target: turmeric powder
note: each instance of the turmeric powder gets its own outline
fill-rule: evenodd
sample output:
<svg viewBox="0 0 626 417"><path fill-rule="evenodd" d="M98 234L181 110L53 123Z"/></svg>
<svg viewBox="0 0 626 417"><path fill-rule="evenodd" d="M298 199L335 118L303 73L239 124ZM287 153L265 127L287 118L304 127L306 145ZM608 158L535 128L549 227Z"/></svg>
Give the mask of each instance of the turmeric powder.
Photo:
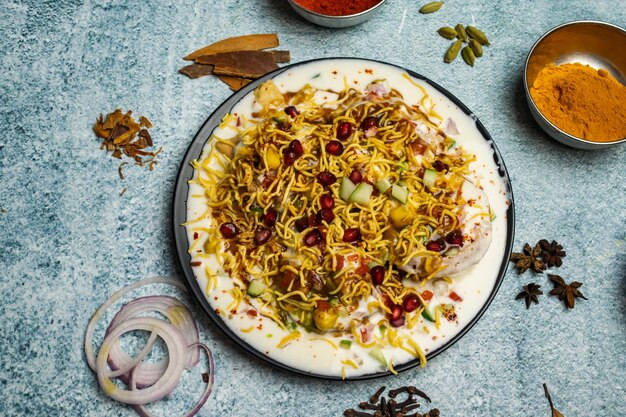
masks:
<svg viewBox="0 0 626 417"><path fill-rule="evenodd" d="M589 66L578 63L573 64L549 65L540 71L531 89L531 96L534 102L544 116L560 129L576 137L597 142L609 142L626 138L626 87L619 82L603 69L597 70Z"/></svg>

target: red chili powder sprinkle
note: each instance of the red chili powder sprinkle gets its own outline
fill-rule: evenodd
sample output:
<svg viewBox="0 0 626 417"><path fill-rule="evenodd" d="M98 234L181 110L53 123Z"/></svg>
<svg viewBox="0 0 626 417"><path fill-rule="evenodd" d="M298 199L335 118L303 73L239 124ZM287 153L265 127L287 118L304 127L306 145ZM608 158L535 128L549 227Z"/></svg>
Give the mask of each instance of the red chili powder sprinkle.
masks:
<svg viewBox="0 0 626 417"><path fill-rule="evenodd" d="M355 14L362 12L371 8L378 4L382 0L295 0L296 3L305 8L311 11L319 14L335 16L343 16Z"/></svg>

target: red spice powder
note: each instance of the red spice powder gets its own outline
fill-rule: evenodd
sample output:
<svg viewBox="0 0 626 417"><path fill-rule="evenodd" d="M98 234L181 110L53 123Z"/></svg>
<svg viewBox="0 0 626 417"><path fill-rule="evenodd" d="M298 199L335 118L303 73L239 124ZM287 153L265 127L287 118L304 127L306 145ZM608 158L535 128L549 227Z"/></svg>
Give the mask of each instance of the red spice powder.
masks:
<svg viewBox="0 0 626 417"><path fill-rule="evenodd" d="M371 8L378 4L382 0L295 0L296 3L305 8L313 12L325 15L338 16L343 16L350 15L362 12Z"/></svg>

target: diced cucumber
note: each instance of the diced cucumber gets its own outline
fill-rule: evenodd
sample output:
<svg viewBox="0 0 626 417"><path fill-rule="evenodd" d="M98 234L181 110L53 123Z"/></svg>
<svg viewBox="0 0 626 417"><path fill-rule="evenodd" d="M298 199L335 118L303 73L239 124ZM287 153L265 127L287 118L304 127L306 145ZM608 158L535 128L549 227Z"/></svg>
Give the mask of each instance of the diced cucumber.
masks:
<svg viewBox="0 0 626 417"><path fill-rule="evenodd" d="M460 250L458 247L450 247L449 250L448 248L444 254L444 255L448 257L454 256L458 254Z"/></svg>
<svg viewBox="0 0 626 417"><path fill-rule="evenodd" d="M381 337L385 337L385 333L387 328L385 325L380 325L379 328L381 336Z"/></svg>
<svg viewBox="0 0 626 417"><path fill-rule="evenodd" d="M253 297L257 297L263 293L267 287L262 281L257 279L253 279L248 285L247 294Z"/></svg>
<svg viewBox="0 0 626 417"><path fill-rule="evenodd" d="M372 261L367 264L368 268L371 269L376 266L380 265L379 263L375 262Z"/></svg>
<svg viewBox="0 0 626 417"><path fill-rule="evenodd" d="M427 306L425 306L423 311L422 312L422 317L429 321L434 322L435 322L434 318L428 310Z"/></svg>
<svg viewBox="0 0 626 417"><path fill-rule="evenodd" d="M387 362L383 353L380 347L374 347L368 352L370 356L384 366L387 366Z"/></svg>
<svg viewBox="0 0 626 417"><path fill-rule="evenodd" d="M348 202L354 202L359 204L364 205L368 204L373 191L373 187L369 183L361 182L355 189L349 197Z"/></svg>
<svg viewBox="0 0 626 417"><path fill-rule="evenodd" d="M329 298L329 304L333 307L338 307L340 304L339 299L336 297L333 297Z"/></svg>
<svg viewBox="0 0 626 417"><path fill-rule="evenodd" d="M348 201L351 195L355 190L358 187L347 177L343 177L340 185L339 194L340 198L345 201Z"/></svg>
<svg viewBox="0 0 626 417"><path fill-rule="evenodd" d="M406 188L406 181L402 179L398 181L397 184L402 187Z"/></svg>
<svg viewBox="0 0 626 417"><path fill-rule="evenodd" d="M388 189L392 187L392 184L388 179L384 178L378 181L377 181L375 185L380 193L385 193Z"/></svg>
<svg viewBox="0 0 626 417"><path fill-rule="evenodd" d="M424 185L428 187L434 187L437 176L437 171L428 169L426 169L424 173L423 180Z"/></svg>
<svg viewBox="0 0 626 417"><path fill-rule="evenodd" d="M348 340L341 340L340 343L340 347L344 349L350 349L351 345L352 345L352 341Z"/></svg>
<svg viewBox="0 0 626 417"><path fill-rule="evenodd" d="M408 197L408 191L407 189L396 184L395 183L392 187L392 191L391 193L393 197L404 204L406 204Z"/></svg>

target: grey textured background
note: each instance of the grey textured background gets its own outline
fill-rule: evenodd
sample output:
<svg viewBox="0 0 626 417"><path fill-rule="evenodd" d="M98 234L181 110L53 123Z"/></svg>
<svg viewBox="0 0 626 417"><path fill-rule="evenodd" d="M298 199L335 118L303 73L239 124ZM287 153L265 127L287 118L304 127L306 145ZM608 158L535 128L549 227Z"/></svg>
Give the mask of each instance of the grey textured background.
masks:
<svg viewBox="0 0 626 417"><path fill-rule="evenodd" d="M578 19L598 19L626 26L625 1L540 0L532 1L449 1L440 12L425 17L416 12L423 1L389 0L377 17L359 27L337 31L315 27L302 20L281 0L160 1L2 0L0 6L0 209L0 415L93 416L106 415L133 416L133 410L103 397L82 353L83 333L91 313L113 290L151 274L177 274L170 224L170 205L176 173L186 147L205 118L231 93L216 79L189 80L175 72L185 63L179 58L200 46L232 35L277 31L295 61L328 56L355 56L378 59L409 67L443 85L468 105L494 137L512 177L517 211L516 248L544 237L561 241L568 253L559 274L585 282L582 291L589 299L568 312L556 299L544 297L528 311L514 297L522 285L534 280L550 290L546 276L518 275L510 269L490 309L468 335L422 370L417 368L394 378L365 382L331 383L298 377L274 370L242 354L195 308L203 339L212 347L217 363L216 388L201 416L333 416L367 398L382 383L392 387L412 382L429 393L445 417L471 415L508 416L549 416L541 385L547 382L564 416L626 416L626 256L625 146L596 152L574 150L558 144L541 132L528 113L521 84L521 71L528 49L543 32L562 22ZM153 138L165 148L155 172L128 166L123 182L117 176L117 161L105 156L91 130L95 116L120 106L148 116L154 123ZM494 41L473 69L459 61L447 66L441 60L447 43L434 32L440 25L476 22ZM192 381L169 400L151 408L164 415L177 415L197 397L198 384Z"/></svg>

